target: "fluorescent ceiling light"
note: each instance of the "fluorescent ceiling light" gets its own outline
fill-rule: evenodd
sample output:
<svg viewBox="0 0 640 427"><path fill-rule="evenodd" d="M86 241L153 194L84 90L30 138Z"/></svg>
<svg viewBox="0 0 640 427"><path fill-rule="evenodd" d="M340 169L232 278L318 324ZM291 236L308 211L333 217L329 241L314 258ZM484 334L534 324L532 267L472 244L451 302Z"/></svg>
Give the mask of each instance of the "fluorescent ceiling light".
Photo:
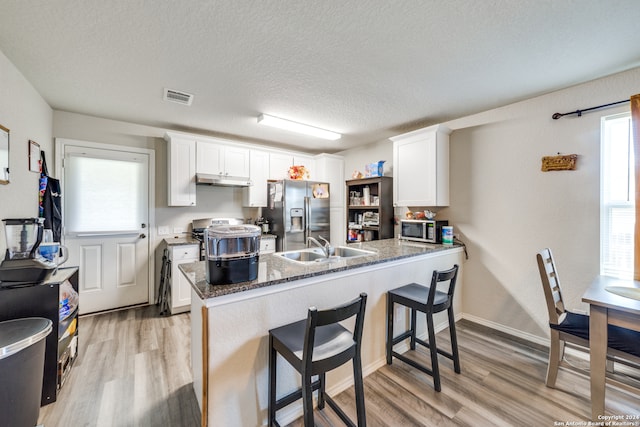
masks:
<svg viewBox="0 0 640 427"><path fill-rule="evenodd" d="M283 119L265 114L261 114L257 119L258 123L303 134L309 135L330 140L336 140L341 138L341 134L334 132L311 126Z"/></svg>

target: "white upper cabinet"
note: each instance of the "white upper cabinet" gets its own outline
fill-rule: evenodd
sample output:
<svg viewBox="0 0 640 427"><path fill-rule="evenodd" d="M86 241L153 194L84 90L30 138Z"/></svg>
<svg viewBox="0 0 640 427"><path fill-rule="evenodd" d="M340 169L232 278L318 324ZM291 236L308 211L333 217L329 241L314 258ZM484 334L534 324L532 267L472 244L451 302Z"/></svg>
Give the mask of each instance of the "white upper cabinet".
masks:
<svg viewBox="0 0 640 427"><path fill-rule="evenodd" d="M207 174L234 177L249 177L250 173L250 166L249 149L226 144L207 141L198 140L196 147L197 162L196 163L196 172L202 174Z"/></svg>
<svg viewBox="0 0 640 427"><path fill-rule="evenodd" d="M288 172L290 167L294 165L294 156L291 154L276 152L271 152L269 155L269 179L275 180L286 179L290 178Z"/></svg>
<svg viewBox="0 0 640 427"><path fill-rule="evenodd" d="M316 163L314 156L308 156L297 154L295 154L293 158L293 164L296 166L305 166L309 174L309 180L319 181L317 174Z"/></svg>
<svg viewBox="0 0 640 427"><path fill-rule="evenodd" d="M225 174L236 177L250 177L250 150L242 147L226 146L224 152L224 166Z"/></svg>
<svg viewBox="0 0 640 427"><path fill-rule="evenodd" d="M196 140L170 134L166 134L165 139L167 142L167 168L168 206L196 206L196 189L195 185L196 161Z"/></svg>
<svg viewBox="0 0 640 427"><path fill-rule="evenodd" d="M344 207L345 203L344 193L345 189L344 164L344 159L342 156L323 153L315 156L315 174L311 180L326 182L330 183L330 206L333 208L339 208Z"/></svg>
<svg viewBox="0 0 640 427"><path fill-rule="evenodd" d="M250 207L267 207L267 181L269 178L269 153L265 151L250 149L250 178L252 185L243 189L243 206Z"/></svg>
<svg viewBox="0 0 640 427"><path fill-rule="evenodd" d="M441 125L436 125L390 138L393 142L394 206L449 206L449 135L452 131Z"/></svg>

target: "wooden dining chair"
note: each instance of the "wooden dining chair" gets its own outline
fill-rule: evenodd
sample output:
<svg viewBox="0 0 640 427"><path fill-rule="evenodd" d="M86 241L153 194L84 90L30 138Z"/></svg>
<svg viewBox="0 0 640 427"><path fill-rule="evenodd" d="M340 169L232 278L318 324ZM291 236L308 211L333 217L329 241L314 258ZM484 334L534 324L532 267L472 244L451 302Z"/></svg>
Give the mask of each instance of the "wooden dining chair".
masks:
<svg viewBox="0 0 640 427"><path fill-rule="evenodd" d="M536 256L549 316L550 336L550 346L548 368L546 378L546 386L554 388L559 367L563 366L575 368L565 362L564 357L565 343L570 343L579 347L583 350L589 351L589 316L567 310L564 304L559 277L552 253L548 247L540 251ZM624 328L608 325L607 372L613 372L613 360L618 361L634 367L640 368L640 333Z"/></svg>

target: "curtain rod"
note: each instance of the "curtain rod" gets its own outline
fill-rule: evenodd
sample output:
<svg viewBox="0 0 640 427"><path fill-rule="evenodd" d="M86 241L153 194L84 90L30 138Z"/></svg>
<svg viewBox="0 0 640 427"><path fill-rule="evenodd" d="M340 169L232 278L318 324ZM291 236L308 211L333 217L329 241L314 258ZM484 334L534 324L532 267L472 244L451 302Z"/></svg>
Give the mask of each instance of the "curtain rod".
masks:
<svg viewBox="0 0 640 427"><path fill-rule="evenodd" d="M602 105L589 108L581 110L577 110L572 112L564 113L556 113L551 116L555 120L567 115L572 115L576 114L578 117L582 117L582 113L587 112L593 110L599 109L628 102L630 102L630 99L625 100Z"/></svg>

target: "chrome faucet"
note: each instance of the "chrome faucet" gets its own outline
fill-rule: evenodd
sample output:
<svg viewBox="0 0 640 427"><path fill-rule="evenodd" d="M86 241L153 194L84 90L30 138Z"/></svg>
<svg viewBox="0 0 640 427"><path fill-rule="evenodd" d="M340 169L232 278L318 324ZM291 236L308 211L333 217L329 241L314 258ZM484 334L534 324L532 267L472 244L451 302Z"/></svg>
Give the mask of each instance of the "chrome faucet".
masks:
<svg viewBox="0 0 640 427"><path fill-rule="evenodd" d="M317 237L324 242L326 243L324 245L318 241L318 240L313 237L309 236L308 238L308 242L311 242L322 249L325 256L325 257L329 258L330 256L334 255L335 251L335 250L328 240L321 236Z"/></svg>

